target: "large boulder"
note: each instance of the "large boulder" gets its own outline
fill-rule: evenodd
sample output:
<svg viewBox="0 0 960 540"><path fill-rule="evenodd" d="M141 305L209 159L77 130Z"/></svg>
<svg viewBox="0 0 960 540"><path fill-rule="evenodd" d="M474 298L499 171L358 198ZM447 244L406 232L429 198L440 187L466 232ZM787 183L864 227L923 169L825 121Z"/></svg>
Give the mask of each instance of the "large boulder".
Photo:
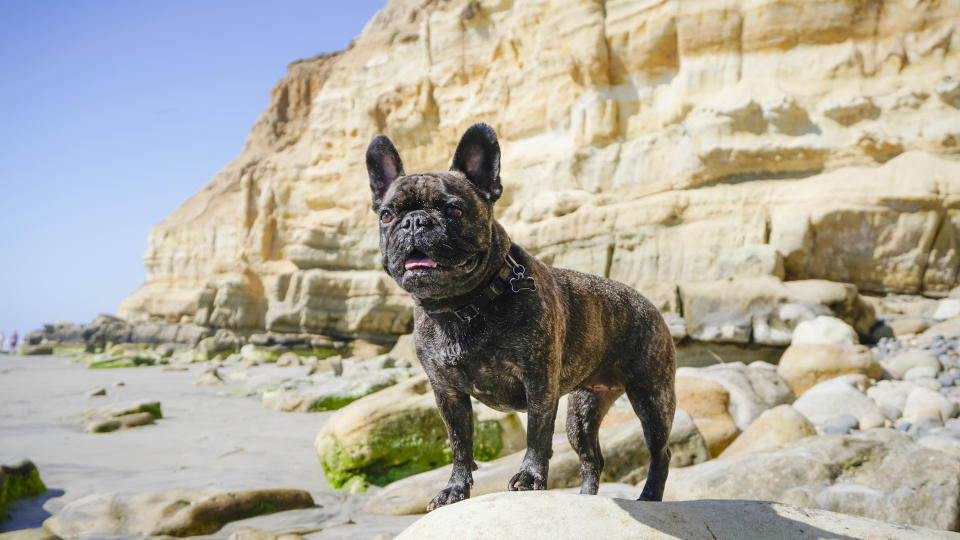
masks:
<svg viewBox="0 0 960 540"><path fill-rule="evenodd" d="M357 400L339 410L329 418L316 438L315 447L328 480L333 487L361 491L371 484L384 485L405 477L442 466L452 461L446 429L437 409L429 381L422 375ZM487 461L516 450L525 440L525 434L516 415L498 413L475 405L474 440L474 453L477 460Z"/></svg>
<svg viewBox="0 0 960 540"><path fill-rule="evenodd" d="M777 450L714 460L683 469L672 470L667 485L665 497L674 500L743 498L791 504L946 530L957 530L960 524L960 459L916 444L909 436L891 429L879 428L851 435L828 435L804 438Z"/></svg>
<svg viewBox="0 0 960 540"><path fill-rule="evenodd" d="M861 345L830 343L807 343L794 343L785 351L778 364L777 371L789 384L795 394L799 396L818 383L846 374L862 374L874 379L880 379L883 369L869 349Z"/></svg>
<svg viewBox="0 0 960 540"><path fill-rule="evenodd" d="M617 422L600 430L599 439L606 466L600 478L604 482L625 482L633 484L642 483L649 468L650 455L645 443L640 422L634 417L632 421ZM374 513L395 515L423 513L429 502L446 483L453 467L448 466L395 482L376 492L365 508ZM668 442L671 452L671 468L683 467L706 461L710 458L709 450L689 415L682 411L677 411ZM479 463L479 469L473 472L474 483L470 495L477 496L506 490L508 480L519 468L525 452L521 451L488 463ZM580 483L579 459L569 445L566 436L557 434L553 440L553 450L548 477L548 489L577 487Z"/></svg>
<svg viewBox="0 0 960 540"><path fill-rule="evenodd" d="M743 431L764 411L777 405L792 403L795 397L789 385L776 371L776 366L762 362L755 362L747 366L739 361L700 368L681 367L677 371L677 377L697 378L718 383L728 392L730 401L729 411L738 428Z"/></svg>
<svg viewBox="0 0 960 540"><path fill-rule="evenodd" d="M859 420L883 413L876 403L867 396L864 392L869 382L863 375L845 375L818 384L808 390L793 403L794 408L815 424L822 424L841 415L851 415Z"/></svg>
<svg viewBox="0 0 960 540"><path fill-rule="evenodd" d="M796 344L844 344L851 345L860 343L856 330L844 321L832 316L819 316L814 319L800 322L794 329L791 343Z"/></svg>
<svg viewBox="0 0 960 540"><path fill-rule="evenodd" d="M75 537L81 534L107 536L113 535L168 536L182 537L209 534L215 532L228 522L280 511L314 507L314 502L309 492L292 489L271 489L224 492L212 489L199 491L178 489L173 490L132 494L127 493L94 494L85 496L67 504L64 508L44 522L44 528L61 537Z"/></svg>
<svg viewBox="0 0 960 540"><path fill-rule="evenodd" d="M808 280L784 282L773 276L743 276L720 281L708 281L680 283L679 294L688 336L697 341L769 345L786 345L791 343L797 327L823 316L833 315L832 319L847 326L856 340L856 332L851 326L866 334L875 320L875 310L861 299L855 286L821 280ZM811 329L813 333L822 334L822 322Z"/></svg>
<svg viewBox="0 0 960 540"><path fill-rule="evenodd" d="M816 430L810 421L790 405L780 405L762 413L755 421L720 454L720 458L726 458L753 453L772 450L791 442L816 435Z"/></svg>
<svg viewBox="0 0 960 540"><path fill-rule="evenodd" d="M675 385L677 409L685 411L692 417L694 422L707 444L712 456L716 457L738 436L739 430L729 412L730 396L729 392L718 382L706 379L681 375L676 377Z"/></svg>
<svg viewBox="0 0 960 540"><path fill-rule="evenodd" d="M451 535L464 539L517 538L621 538L709 540L751 539L762 540L845 538L921 540L947 539L954 537L950 532L886 522L832 512L768 502L740 500L719 500L668 502L648 502L547 491L543 492L506 492L477 497L438 509L415 522L397 536L396 540L417 540L448 539Z"/></svg>

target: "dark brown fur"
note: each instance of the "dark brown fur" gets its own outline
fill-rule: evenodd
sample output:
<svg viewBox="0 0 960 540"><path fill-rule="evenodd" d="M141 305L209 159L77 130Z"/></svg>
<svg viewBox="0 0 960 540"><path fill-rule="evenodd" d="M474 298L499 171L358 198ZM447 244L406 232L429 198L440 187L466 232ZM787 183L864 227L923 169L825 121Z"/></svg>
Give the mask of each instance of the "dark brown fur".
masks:
<svg viewBox="0 0 960 540"><path fill-rule="evenodd" d="M596 494L603 462L598 441L599 424L614 400L625 392L643 425L652 461L640 500L661 500L671 455L667 443L675 409L674 380L676 366L673 342L661 314L648 300L624 284L588 274L546 266L511 241L502 226L493 219L493 205L500 195L499 148L493 129L478 123L466 132L457 149L450 172L405 175L398 153L387 138L379 135L371 144L366 155L375 211L387 218L381 220L381 250L384 268L415 299L415 349L434 389L437 405L448 430L454 461L450 482L429 504L428 510L469 497L473 468L473 417L469 396L499 410L528 410L527 450L519 471L507 484L510 490L546 489L553 428L560 396L570 393L566 434L581 460L581 493ZM477 290L497 275L508 252L537 283L537 291L505 292L481 308L479 316L465 323L452 312L476 298ZM404 263L412 254L425 255L439 264L436 269L406 271Z"/></svg>

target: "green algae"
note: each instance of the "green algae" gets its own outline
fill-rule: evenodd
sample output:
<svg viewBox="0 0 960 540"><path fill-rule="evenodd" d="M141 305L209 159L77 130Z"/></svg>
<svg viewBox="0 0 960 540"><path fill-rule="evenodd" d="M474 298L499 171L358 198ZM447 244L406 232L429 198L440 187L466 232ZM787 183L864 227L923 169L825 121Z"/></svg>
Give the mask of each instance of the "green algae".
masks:
<svg viewBox="0 0 960 540"><path fill-rule="evenodd" d="M384 486L397 480L451 463L452 455L445 427L438 414L432 410L432 414L402 415L380 426L372 432L363 448L345 449L333 434L326 434L318 444L318 456L328 481L336 489L346 489L354 493L363 491L370 485ZM474 420L474 455L476 460L487 461L497 458L503 447L503 429L496 420L480 421Z"/></svg>
<svg viewBox="0 0 960 540"><path fill-rule="evenodd" d="M24 471L25 466L15 467L3 467L0 473L0 522L5 518L8 506L15 500L34 497L48 491L40 477L38 470L30 464L28 470Z"/></svg>

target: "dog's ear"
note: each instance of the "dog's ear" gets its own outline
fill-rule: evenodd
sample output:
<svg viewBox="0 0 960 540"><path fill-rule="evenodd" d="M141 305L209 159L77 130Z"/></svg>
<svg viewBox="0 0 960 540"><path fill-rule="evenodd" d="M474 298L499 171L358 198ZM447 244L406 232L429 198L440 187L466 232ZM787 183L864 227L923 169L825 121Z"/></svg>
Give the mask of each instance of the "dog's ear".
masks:
<svg viewBox="0 0 960 540"><path fill-rule="evenodd" d="M453 158L451 169L464 173L467 177L481 192L491 202L496 201L503 192L499 175L500 169L500 150L496 134L492 127L484 123L477 123L470 127L464 134L459 143Z"/></svg>
<svg viewBox="0 0 960 540"><path fill-rule="evenodd" d="M372 195L372 207L374 212L378 211L384 196L390 186L395 179L405 174L401 160L396 149L390 140L385 135L377 135L370 144L366 153L366 161Z"/></svg>

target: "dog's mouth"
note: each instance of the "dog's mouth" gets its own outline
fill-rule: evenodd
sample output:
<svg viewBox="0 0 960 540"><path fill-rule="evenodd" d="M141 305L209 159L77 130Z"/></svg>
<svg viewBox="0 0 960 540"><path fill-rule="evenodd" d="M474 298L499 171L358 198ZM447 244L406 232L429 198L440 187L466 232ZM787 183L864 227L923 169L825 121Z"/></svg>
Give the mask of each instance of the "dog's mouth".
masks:
<svg viewBox="0 0 960 540"><path fill-rule="evenodd" d="M414 250L405 260L404 267L407 271L418 269L435 269L439 266L436 262L418 250Z"/></svg>
<svg viewBox="0 0 960 540"><path fill-rule="evenodd" d="M474 269L479 259L479 255L472 255L468 257L462 262L455 264L441 264L431 258L420 250L414 250L406 258L404 264L404 268L406 272L429 273L437 271L448 271L452 270L464 272L469 272Z"/></svg>

